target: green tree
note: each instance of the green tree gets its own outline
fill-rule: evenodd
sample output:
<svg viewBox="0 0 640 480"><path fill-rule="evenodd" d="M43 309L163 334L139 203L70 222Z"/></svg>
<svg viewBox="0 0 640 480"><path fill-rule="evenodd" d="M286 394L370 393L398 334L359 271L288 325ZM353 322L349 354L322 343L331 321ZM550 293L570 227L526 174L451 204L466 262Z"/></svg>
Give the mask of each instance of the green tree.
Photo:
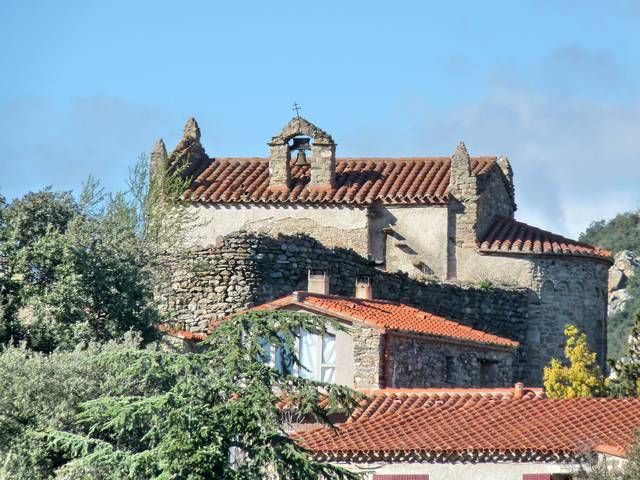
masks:
<svg viewBox="0 0 640 480"><path fill-rule="evenodd" d="M0 342L26 340L30 348L48 352L58 348L70 349L80 343L118 338L131 329L141 332L146 342L153 339L159 316L153 297L153 286L165 269L163 252L182 240L183 224L189 220L177 198L186 181L177 169L155 171L153 180L146 158L142 157L132 170L128 192L105 195L96 182L90 179L78 201L70 193L55 193L48 190L29 194L8 204L0 203Z"/></svg>
<svg viewBox="0 0 640 480"><path fill-rule="evenodd" d="M575 326L570 325L565 328L564 333L567 338L564 350L565 358L569 365L564 365L557 359L553 358L549 366L544 368L544 384L546 393L549 398L562 398L589 397L601 394L603 390L603 379L596 361L597 355L590 351L587 342L586 335L578 330Z"/></svg>
<svg viewBox="0 0 640 480"><path fill-rule="evenodd" d="M0 456L7 459L4 473L8 478L120 479L262 479L274 474L286 479L356 479L357 475L315 460L287 435L293 418L328 424L330 415L341 410L346 414L357 402L358 394L343 386L324 384L284 374L261 360L278 351L294 352L301 328L319 334L340 326L331 320L318 316L289 312L252 312L226 321L210 336L201 353L183 354L152 347L142 349L116 344L91 347L88 351L58 352L46 355L12 347L0 355L0 380L8 386L0 394ZM289 355L294 366L301 368L295 353Z"/></svg>
<svg viewBox="0 0 640 480"><path fill-rule="evenodd" d="M629 250L640 251L640 210L633 212L627 212L619 214L609 221L602 220L594 222L580 235L579 239L584 242L602 247L616 252L624 250Z"/></svg>
<svg viewBox="0 0 640 480"><path fill-rule="evenodd" d="M133 379L122 374L127 367L125 354L139 348L139 339L132 336L127 336L121 343L111 342L102 345L90 344L84 348L66 352L58 351L48 354L32 351L23 346L8 346L0 351L0 444L0 479L25 480L38 480L52 478L56 469L64 464L67 458L64 452L50 447L44 433L51 429L74 428L76 416L80 411L80 404L105 394L140 394L152 387L142 379Z"/></svg>

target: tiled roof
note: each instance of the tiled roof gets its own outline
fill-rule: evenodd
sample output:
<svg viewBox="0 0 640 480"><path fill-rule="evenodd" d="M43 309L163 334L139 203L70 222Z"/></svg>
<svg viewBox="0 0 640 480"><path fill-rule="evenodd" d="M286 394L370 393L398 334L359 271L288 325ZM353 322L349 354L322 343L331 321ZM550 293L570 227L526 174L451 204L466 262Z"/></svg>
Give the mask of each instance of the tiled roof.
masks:
<svg viewBox="0 0 640 480"><path fill-rule="evenodd" d="M509 218L498 217L480 244L480 251L488 253L529 254L584 256L611 259L611 252L587 244L572 240Z"/></svg>
<svg viewBox="0 0 640 480"><path fill-rule="evenodd" d="M545 398L545 394L543 388L517 388L523 384L516 384L516 388L395 388L359 390L365 397L351 415L347 421L352 422L358 420L374 418L386 414L402 414L409 410L424 409L439 405L462 407L475 404L479 399L502 400L508 400L516 397L524 399Z"/></svg>
<svg viewBox="0 0 640 480"><path fill-rule="evenodd" d="M419 333L427 335L508 347L516 347L520 344L513 340L480 331L451 320L400 303L379 299L362 299L329 295L322 295L305 292L295 292L291 295L253 308L257 310L276 309L291 305L295 305L318 313L361 322L377 328Z"/></svg>
<svg viewBox="0 0 640 480"><path fill-rule="evenodd" d="M191 341L198 342L203 340L207 337L205 333L197 332L192 332L184 330L178 329L163 325L161 325L157 328L164 333L174 337L180 338Z"/></svg>
<svg viewBox="0 0 640 480"><path fill-rule="evenodd" d="M368 205L373 203L394 204L440 204L446 202L450 175L450 157L435 157L431 158L346 158L336 159L336 180L333 189L308 189L310 167L292 165L291 170L291 184L289 189L269 186L269 158L215 158L207 165L200 168L200 172L186 191L184 197L194 202L217 203L291 203ZM496 162L496 157L472 157L471 162L472 172L477 175L485 174Z"/></svg>
<svg viewBox="0 0 640 480"><path fill-rule="evenodd" d="M419 394L375 395L364 402L365 408L361 414L334 429L324 428L293 434L298 442L321 459L349 460L354 461L392 459L436 460L469 459L538 459L572 457L592 451L621 452L633 443L635 430L640 426L640 399L546 399L534 394L526 394L517 400L510 396L471 394Z"/></svg>

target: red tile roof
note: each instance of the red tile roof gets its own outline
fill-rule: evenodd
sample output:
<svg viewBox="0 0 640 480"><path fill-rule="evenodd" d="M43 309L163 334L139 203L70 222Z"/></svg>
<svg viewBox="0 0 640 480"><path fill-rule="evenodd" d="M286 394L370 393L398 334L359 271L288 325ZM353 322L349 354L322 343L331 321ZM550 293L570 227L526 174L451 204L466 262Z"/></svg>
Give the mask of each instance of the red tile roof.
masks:
<svg viewBox="0 0 640 480"><path fill-rule="evenodd" d="M424 409L438 405L444 405L462 407L475 404L478 400L484 398L492 400L507 400L516 397L524 399L545 398L545 394L543 388L523 388L518 391L518 386L523 384L516 384L516 388L512 387L508 388L405 388L361 389L357 390L366 395L351 415L347 421L352 422L357 420L368 419L391 413L402 414L409 410Z"/></svg>
<svg viewBox="0 0 640 480"><path fill-rule="evenodd" d="M536 459L574 457L592 451L622 452L633 443L635 431L640 427L640 399L581 399L549 400L534 394L526 394L519 400L507 395L424 394L374 395L365 401L362 412L335 429L321 428L293 435L302 446L314 452L318 458L328 460L391 460L399 458L419 460L476 459Z"/></svg>
<svg viewBox="0 0 640 480"><path fill-rule="evenodd" d="M375 299L361 299L331 295L322 295L305 292L295 292L291 295L253 308L257 310L276 309L293 305L319 313L344 319L358 321L377 328L419 333L439 337L509 347L517 347L519 343L513 340L480 331L451 320L399 303L387 300Z"/></svg>
<svg viewBox="0 0 640 480"><path fill-rule="evenodd" d="M192 332L184 330L178 329L163 325L159 325L158 328L162 332L175 337L180 338L191 341L198 342L203 340L207 337L205 333L197 332Z"/></svg>
<svg viewBox="0 0 640 480"><path fill-rule="evenodd" d="M291 166L291 188L269 187L269 158L215 158L209 164L200 168L200 172L184 194L185 198L195 202L216 203L316 203L369 205L374 203L393 204L441 204L446 202L450 175L450 157L428 158L346 158L336 159L336 179L334 188L320 190L307 188L310 166ZM480 175L485 173L496 163L496 157L472 157L471 163L473 174Z"/></svg>
<svg viewBox="0 0 640 480"><path fill-rule="evenodd" d="M529 254L583 256L610 259L612 254L606 250L560 236L509 218L498 217L480 244L480 251L486 253Z"/></svg>

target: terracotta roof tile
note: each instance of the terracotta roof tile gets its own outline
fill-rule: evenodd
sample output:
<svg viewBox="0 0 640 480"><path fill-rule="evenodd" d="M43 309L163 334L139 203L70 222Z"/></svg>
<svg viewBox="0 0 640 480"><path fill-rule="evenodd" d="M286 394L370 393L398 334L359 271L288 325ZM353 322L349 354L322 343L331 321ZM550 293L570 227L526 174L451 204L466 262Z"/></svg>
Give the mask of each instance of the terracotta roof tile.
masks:
<svg viewBox="0 0 640 480"><path fill-rule="evenodd" d="M201 332L192 332L184 330L174 328L164 325L159 325L158 329L164 333L175 337L197 342L201 341L205 339L207 335Z"/></svg>
<svg viewBox="0 0 640 480"><path fill-rule="evenodd" d="M635 430L640 426L640 399L576 399L548 400L534 394L527 394L516 400L511 395L470 394L374 394L364 401L359 414L335 429L323 428L294 434L294 438L322 459L354 459L408 457L430 459L446 457L512 457L577 456L590 450L614 452L621 452L633 443Z"/></svg>
<svg viewBox="0 0 640 480"><path fill-rule="evenodd" d="M610 260L612 252L580 242L572 240L509 218L499 217L494 223L480 243L479 248L481 252L490 253L525 254L530 255L535 254L581 256L601 258Z"/></svg>
<svg viewBox="0 0 640 480"><path fill-rule="evenodd" d="M276 309L291 305L297 305L324 314L335 315L351 320L359 321L377 328L419 333L439 337L510 347L516 347L520 344L513 340L484 332L445 318L399 303L387 300L375 299L362 299L329 295L322 295L305 292L294 292L293 294L252 308L256 310Z"/></svg>
<svg viewBox="0 0 640 480"><path fill-rule="evenodd" d="M269 186L269 158L215 158L207 165L202 166L183 197L195 202L218 203L310 203L366 205L375 203L392 204L441 204L446 202L450 173L450 157L420 158L342 158L336 160L336 179L334 187L324 190L308 189L310 166L291 166L291 188ZM496 157L472 157L472 172L477 175L483 175L496 163Z"/></svg>

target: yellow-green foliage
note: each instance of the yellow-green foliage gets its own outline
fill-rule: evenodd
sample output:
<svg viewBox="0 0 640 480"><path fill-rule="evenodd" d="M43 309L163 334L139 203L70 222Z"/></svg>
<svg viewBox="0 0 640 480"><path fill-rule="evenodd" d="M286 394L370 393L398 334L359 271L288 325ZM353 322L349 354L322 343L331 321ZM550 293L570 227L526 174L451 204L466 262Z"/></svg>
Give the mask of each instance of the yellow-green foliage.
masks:
<svg viewBox="0 0 640 480"><path fill-rule="evenodd" d="M565 328L564 333L567 339L564 351L568 366L564 365L557 359L553 358L549 366L544 369L544 384L547 396L551 398L561 398L590 397L596 395L603 389L603 379L599 367L596 362L596 353L591 352L588 347L586 335L578 330L575 326L570 325Z"/></svg>

